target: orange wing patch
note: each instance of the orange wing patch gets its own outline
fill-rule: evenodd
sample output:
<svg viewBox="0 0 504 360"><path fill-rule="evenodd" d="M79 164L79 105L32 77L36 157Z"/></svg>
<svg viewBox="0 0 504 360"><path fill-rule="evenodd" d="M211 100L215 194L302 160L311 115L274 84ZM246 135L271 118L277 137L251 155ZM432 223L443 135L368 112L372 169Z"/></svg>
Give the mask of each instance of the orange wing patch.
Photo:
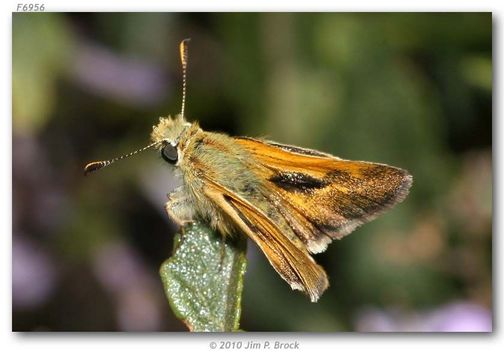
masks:
<svg viewBox="0 0 504 360"><path fill-rule="evenodd" d="M249 138L236 138L237 142L251 153L255 161L254 171L268 182L271 189L271 202L284 217L298 237L305 243L309 251L313 253L324 251L331 239L339 239L353 231L356 227L370 221L405 198L412 183L412 178L407 171L387 165L367 162L345 160L313 150L275 143L271 143Z"/></svg>

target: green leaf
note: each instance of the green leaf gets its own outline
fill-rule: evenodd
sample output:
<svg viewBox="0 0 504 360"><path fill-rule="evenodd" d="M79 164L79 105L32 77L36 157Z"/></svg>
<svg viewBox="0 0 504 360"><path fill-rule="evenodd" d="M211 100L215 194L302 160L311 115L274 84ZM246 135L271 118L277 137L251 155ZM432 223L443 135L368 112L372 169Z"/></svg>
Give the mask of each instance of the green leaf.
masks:
<svg viewBox="0 0 504 360"><path fill-rule="evenodd" d="M181 235L177 234L175 240L173 256L162 264L160 271L161 277L169 303L176 316L184 322L191 331L210 331L217 332L238 330L241 310L241 300L244 276L246 265L246 242L242 239L223 239L219 234L200 223L195 223L182 228Z"/></svg>

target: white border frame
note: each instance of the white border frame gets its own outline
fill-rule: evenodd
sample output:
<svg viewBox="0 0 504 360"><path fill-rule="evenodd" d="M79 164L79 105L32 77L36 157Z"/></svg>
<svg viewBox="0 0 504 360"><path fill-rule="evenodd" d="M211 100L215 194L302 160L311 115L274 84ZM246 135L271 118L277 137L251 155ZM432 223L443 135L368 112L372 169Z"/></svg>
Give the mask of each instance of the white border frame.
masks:
<svg viewBox="0 0 504 360"><path fill-rule="evenodd" d="M2 239L0 252L1 280L0 298L1 352L5 359L31 358L36 359L46 358L72 360L97 358L138 359L169 357L173 359L191 356L214 356L220 359L255 356L287 356L291 359L320 358L334 357L344 359L374 359L378 358L395 359L476 359L495 358L494 353L504 353L502 345L503 336L498 332L502 319L502 313L498 307L497 299L501 299L501 290L495 279L501 279L501 267L498 260L502 258L502 247L499 243L501 233L502 215L499 208L502 203L502 194L496 186L500 177L502 147L497 139L503 139L503 127L500 123L502 96L499 85L503 82L499 61L502 57L502 33L500 21L504 2L483 0L477 1L459 0L455 2L443 0L425 0L420 3L387 0L377 1L356 1L329 4L327 0L317 0L286 6L280 2L274 3L270 0L257 0L252 4L239 5L235 2L219 0L187 0L167 4L166 0L135 1L87 0L70 2L62 0L36 1L25 1L25 3L45 3L46 12L109 11L163 11L170 12L193 11L406 11L494 11L494 113L495 125L493 134L495 175L494 180L494 230L493 253L494 334L335 334L310 334L288 333L206 335L168 333L150 334L22 334L12 333L11 288L12 186L12 115L11 94L12 14L20 1L0 1L2 19L0 23L2 31L0 39L2 83L0 100L3 118L0 122L0 142L3 148L0 152L1 167L6 174L1 177L1 193L5 194L0 202ZM253 351L237 350L210 350L210 342L222 340L259 340L299 340L300 350L281 351L277 350L257 350Z"/></svg>

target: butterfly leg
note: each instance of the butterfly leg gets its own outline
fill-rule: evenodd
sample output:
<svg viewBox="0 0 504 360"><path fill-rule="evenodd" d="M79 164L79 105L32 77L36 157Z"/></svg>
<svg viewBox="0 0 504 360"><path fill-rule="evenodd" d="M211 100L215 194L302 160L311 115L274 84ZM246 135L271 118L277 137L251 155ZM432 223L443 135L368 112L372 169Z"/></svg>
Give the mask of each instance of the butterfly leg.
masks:
<svg viewBox="0 0 504 360"><path fill-rule="evenodd" d="M170 218L174 220L176 223L182 227L189 223L194 222L194 213L192 204L191 200L182 187L179 187L169 194L167 203L165 205L165 209Z"/></svg>

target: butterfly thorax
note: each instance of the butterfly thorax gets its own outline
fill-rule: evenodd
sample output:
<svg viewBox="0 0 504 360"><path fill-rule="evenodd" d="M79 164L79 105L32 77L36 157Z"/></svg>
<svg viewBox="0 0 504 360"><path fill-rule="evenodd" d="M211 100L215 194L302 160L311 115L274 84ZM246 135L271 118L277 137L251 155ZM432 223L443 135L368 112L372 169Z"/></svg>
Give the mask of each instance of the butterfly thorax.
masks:
<svg viewBox="0 0 504 360"><path fill-rule="evenodd" d="M175 145L179 153L179 158L175 166L175 171L183 180L182 190L190 201L196 216L208 221L224 235L234 233L234 226L210 200L205 195L205 187L209 182L218 184L251 200L262 198L265 191L262 186L260 181L251 169L254 165L249 152L236 143L235 139L225 134L203 131L196 122L190 123L178 115L174 118L161 118L159 124L153 127L151 137L154 142L160 142L164 140Z"/></svg>

